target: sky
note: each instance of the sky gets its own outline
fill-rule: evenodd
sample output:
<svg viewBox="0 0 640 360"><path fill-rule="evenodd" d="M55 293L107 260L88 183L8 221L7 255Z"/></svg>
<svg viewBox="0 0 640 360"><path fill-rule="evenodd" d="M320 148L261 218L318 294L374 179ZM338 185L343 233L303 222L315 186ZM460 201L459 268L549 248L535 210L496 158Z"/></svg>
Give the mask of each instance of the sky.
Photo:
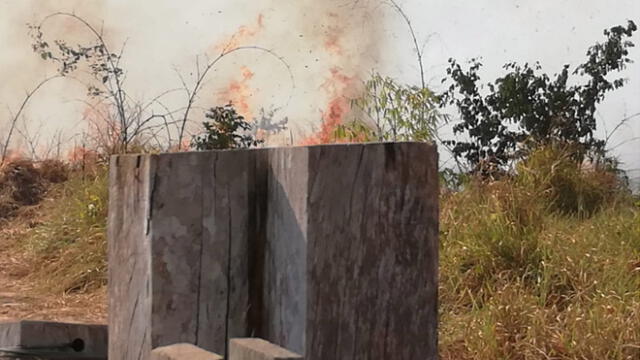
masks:
<svg viewBox="0 0 640 360"><path fill-rule="evenodd" d="M191 0L188 7L175 0L0 0L0 131L0 135L5 135L10 111L16 111L26 91L43 78L55 73L55 67L42 62L31 50L26 24L39 22L45 15L60 11L74 12L102 29L110 47L120 49L125 42L123 61L128 92L134 99L151 99L164 91L182 86L179 73L188 84L193 84L197 55L200 65L216 57L225 44L260 46L273 51L277 56L258 51L240 52L225 58L212 71L198 99L198 109L192 117L199 120L204 108L230 101L246 103L242 111L250 117L257 115L261 107L280 109L277 116L289 118L289 131L282 142L296 143L321 127L322 121L346 105L335 99L358 90L357 84L374 70L407 83L418 84L418 69L408 30L401 17L383 0L301 0L295 1L273 0ZM603 40L602 30L634 19L640 25L640 0L545 0L531 1L509 0L399 0L413 24L420 43L424 45L426 76L431 87L438 91L449 57L462 62L480 56L485 68L480 72L485 83L502 74L502 65L507 62L540 62L546 72L554 74L565 64L576 65L584 61L587 48L595 42ZM58 129L70 134L79 133L86 115L86 89L72 81L56 80L38 93L25 111L23 132L40 135L41 147ZM640 113L640 48L635 48L630 55L636 61L622 75L630 80L624 88L608 95L599 112L599 131L602 136L626 117ZM634 178L640 174L640 158L636 136L640 136L640 116L631 120L613 136L610 145ZM48 23L45 32L49 37L81 41L88 40L86 32L76 24L56 20ZM163 100L178 109L184 102L184 93L175 92Z"/></svg>

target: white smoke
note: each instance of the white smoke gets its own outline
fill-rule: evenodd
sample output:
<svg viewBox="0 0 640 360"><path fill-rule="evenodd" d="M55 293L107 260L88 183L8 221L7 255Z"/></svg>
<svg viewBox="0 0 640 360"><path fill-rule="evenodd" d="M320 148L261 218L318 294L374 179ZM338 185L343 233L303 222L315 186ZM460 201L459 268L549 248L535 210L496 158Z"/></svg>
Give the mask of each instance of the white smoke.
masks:
<svg viewBox="0 0 640 360"><path fill-rule="evenodd" d="M11 50L0 52L0 101L4 106L0 110L0 135L4 136L10 114L6 106L14 111L22 100L25 89L31 88L40 80L55 73L55 67L42 61L31 50L26 23L36 23L47 15L59 11L72 12L86 19L105 33L112 48L118 50L126 42L123 58L128 95L137 99L150 99L166 90L182 87L175 68L190 86L196 77L196 54L201 65L217 56L219 50L216 46L226 41L243 26L255 27L257 16L262 16L263 25L251 36L237 44L246 46L255 45L273 51L279 58L261 51L239 52L224 59L213 69L200 93L191 117L195 122L201 118L205 108L220 104L224 100L220 93L234 80L242 79L243 65L254 74L246 83L252 113L257 114L260 108L281 108L276 116L289 118L294 142L320 125L321 117L332 95L323 86L331 76L331 71L337 69L346 76L364 80L372 68L377 66L384 43L384 9L379 9L379 2L358 0L291 1L286 4L279 0L191 1L188 6L179 6L174 0L145 1L27 0L0 3L0 45ZM81 128L86 89L72 81L57 81L38 93L24 115L25 123L32 133L40 132L42 137L50 136L60 128L71 134ZM82 26L73 22L57 20L48 24L45 33L50 39L64 39L70 43L90 41L91 37ZM172 108L180 108L185 102L184 93L177 92L162 99Z"/></svg>

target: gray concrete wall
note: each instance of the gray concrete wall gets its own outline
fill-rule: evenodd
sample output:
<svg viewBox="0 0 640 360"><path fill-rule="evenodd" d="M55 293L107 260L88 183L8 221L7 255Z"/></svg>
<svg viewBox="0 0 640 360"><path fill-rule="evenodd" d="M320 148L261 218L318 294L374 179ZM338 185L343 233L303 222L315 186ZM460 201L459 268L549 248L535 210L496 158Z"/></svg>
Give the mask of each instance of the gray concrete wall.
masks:
<svg viewBox="0 0 640 360"><path fill-rule="evenodd" d="M122 156L113 158L110 165L108 231L108 259L109 269L108 273L109 303L109 349L116 358L127 359L145 358L142 354L148 354L151 349L151 254L149 232L151 186L155 172L156 158L148 156Z"/></svg>
<svg viewBox="0 0 640 360"><path fill-rule="evenodd" d="M308 162L308 148L300 148L293 151L289 149L269 149L267 169L268 189L266 193L266 239L265 264L263 276L264 307L262 323L264 327L259 335L291 350L302 353L305 345L305 321L307 310L307 284L306 279L307 257L307 226Z"/></svg>
<svg viewBox="0 0 640 360"><path fill-rule="evenodd" d="M186 342L220 354L226 354L226 340L235 337L260 337L312 359L338 358L343 359L432 359L436 352L438 195L437 154L434 146L416 143L341 145L294 148L176 154L153 156L122 156L112 159L110 213L110 352L118 359L147 359L152 348Z"/></svg>

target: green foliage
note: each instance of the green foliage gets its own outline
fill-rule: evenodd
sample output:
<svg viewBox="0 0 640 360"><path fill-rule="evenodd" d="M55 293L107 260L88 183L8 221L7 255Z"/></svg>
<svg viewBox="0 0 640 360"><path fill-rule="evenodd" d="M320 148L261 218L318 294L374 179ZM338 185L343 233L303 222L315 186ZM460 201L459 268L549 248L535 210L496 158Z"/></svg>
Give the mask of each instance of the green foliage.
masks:
<svg viewBox="0 0 640 360"><path fill-rule="evenodd" d="M375 130L374 131L370 125L358 120L353 120L346 123L338 125L333 131L332 138L336 142L372 142L380 139Z"/></svg>
<svg viewBox="0 0 640 360"><path fill-rule="evenodd" d="M337 130L343 132L345 136L361 137L383 141L433 141L437 134L438 126L446 119L438 110L439 99L429 88L403 85L388 77L384 77L374 72L371 77L365 84L365 88L362 96L352 101L352 106L356 111L357 119Z"/></svg>
<svg viewBox="0 0 640 360"><path fill-rule="evenodd" d="M81 63L87 64L91 74L97 81L100 86L92 84L88 84L88 94L93 97L104 96L108 88L112 95L121 98L122 94L118 93L119 89L112 90L115 87L119 87L124 75L123 69L119 66L121 58L121 54L111 53L103 40L102 35L97 35L95 42L86 46L81 44L69 45L64 39L58 39L53 41L53 46L45 39L42 29L42 25L29 25L30 33L33 42L32 47L33 51L39 55L43 60L48 60L52 61L58 65L58 73L63 76L68 76L75 72ZM80 17L72 16L87 25L89 30L94 29ZM52 16L66 15L61 13ZM105 85L104 89L101 85Z"/></svg>
<svg viewBox="0 0 640 360"><path fill-rule="evenodd" d="M197 135L193 137L191 146L200 151L225 149L248 148L257 146L263 142L252 135L247 133L254 127L250 123L246 122L243 116L239 115L231 103L221 107L215 107L210 109L206 114L206 118L211 119L213 122L203 122L204 134Z"/></svg>
<svg viewBox="0 0 640 360"><path fill-rule="evenodd" d="M449 141L457 158L464 158L475 171L498 171L538 146L551 143L565 143L577 150L573 157L580 160L589 155L604 156L604 142L594 138L597 105L601 103L607 93L624 85L624 78L609 80L607 75L624 70L631 61L628 57L628 52L633 43L627 40L638 27L630 20L627 26L617 26L605 31L606 42L596 44L587 51L587 61L570 72L569 65L565 65L561 71L551 77L543 72L539 64L534 65L510 63L503 66L509 73L484 87L478 84L480 80L478 72L482 64L474 59L466 72L453 58L449 60L450 65L447 71L452 84L443 96L441 105L456 105L462 120L454 126L454 134L467 134L469 141ZM580 83L585 76L588 81Z"/></svg>

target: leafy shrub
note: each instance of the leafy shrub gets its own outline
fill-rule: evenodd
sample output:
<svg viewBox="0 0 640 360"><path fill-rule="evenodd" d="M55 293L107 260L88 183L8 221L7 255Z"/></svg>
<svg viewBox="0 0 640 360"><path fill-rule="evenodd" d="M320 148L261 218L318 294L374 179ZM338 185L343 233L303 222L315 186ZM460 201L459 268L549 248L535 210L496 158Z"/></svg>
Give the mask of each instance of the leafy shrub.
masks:
<svg viewBox="0 0 640 360"><path fill-rule="evenodd" d="M252 125L245 121L244 117L238 114L236 110L231 103L221 107L212 108L204 115L213 122L203 122L204 133L193 137L191 146L199 151L212 150L246 148L257 146L262 143L262 141L247 133L252 129Z"/></svg>
<svg viewBox="0 0 640 360"><path fill-rule="evenodd" d="M353 100L351 105L356 117L353 121L341 126L338 131L343 131L347 135L358 135L355 137L373 138L379 141L433 141L437 136L438 128L447 118L440 113L438 106L440 100L436 94L427 87L410 86L399 83L393 79L373 72L369 80L364 83L364 90L361 96Z"/></svg>

